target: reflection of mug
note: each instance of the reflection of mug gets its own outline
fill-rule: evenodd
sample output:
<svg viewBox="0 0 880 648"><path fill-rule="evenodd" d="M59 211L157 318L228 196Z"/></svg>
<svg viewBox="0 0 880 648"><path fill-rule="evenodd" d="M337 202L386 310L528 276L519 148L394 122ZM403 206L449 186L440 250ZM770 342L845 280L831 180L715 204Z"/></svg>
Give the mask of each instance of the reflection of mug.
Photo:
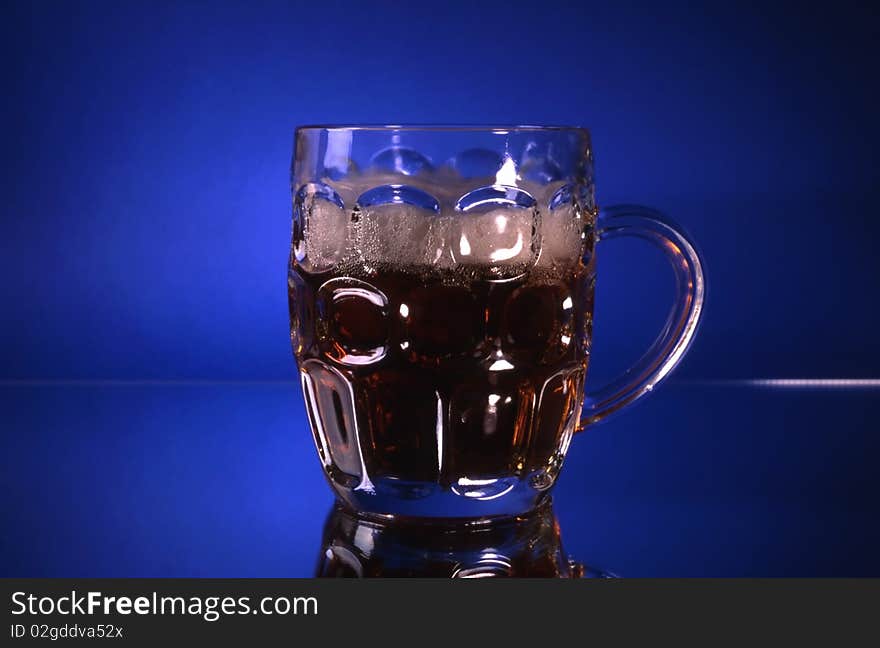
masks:
<svg viewBox="0 0 880 648"><path fill-rule="evenodd" d="M425 517L480 517L519 514L540 505L555 482L573 433L585 424L595 422L648 392L679 363L694 334L703 302L703 275L697 251L680 229L650 210L628 206L599 212L594 201L590 139L586 129L562 127L500 127L316 126L297 129L292 173L293 233L289 275L291 339L299 367L306 406L323 469L336 493L350 508L363 513ZM591 347L596 241L627 234L651 240L667 254L677 277L678 296L662 333L647 354L617 382L584 397L583 385Z"/></svg>
<svg viewBox="0 0 880 648"><path fill-rule="evenodd" d="M535 511L522 516L513 516L487 524L411 523L400 521L388 524L354 515L337 506L331 512L326 521L316 573L317 577L423 577L456 578L513 577L567 578L593 577L608 578L614 575L590 568L571 559L563 549L559 527L550 501L546 501Z"/></svg>

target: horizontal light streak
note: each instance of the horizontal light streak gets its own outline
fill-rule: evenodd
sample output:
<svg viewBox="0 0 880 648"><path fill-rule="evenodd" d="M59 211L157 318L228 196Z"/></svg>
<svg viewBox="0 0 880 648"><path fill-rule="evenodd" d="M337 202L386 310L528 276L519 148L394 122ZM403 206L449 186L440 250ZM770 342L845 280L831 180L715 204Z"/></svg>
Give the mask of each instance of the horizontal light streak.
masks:
<svg viewBox="0 0 880 648"><path fill-rule="evenodd" d="M777 378L773 379L754 379L742 381L749 385L760 387L789 388L831 388L880 388L880 379L866 378Z"/></svg>

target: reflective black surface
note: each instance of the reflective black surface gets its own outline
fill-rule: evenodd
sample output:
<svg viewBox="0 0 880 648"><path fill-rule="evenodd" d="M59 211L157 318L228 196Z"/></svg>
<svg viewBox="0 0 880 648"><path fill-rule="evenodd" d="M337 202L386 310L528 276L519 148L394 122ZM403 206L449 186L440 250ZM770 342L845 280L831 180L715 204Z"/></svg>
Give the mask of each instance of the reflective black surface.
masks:
<svg viewBox="0 0 880 648"><path fill-rule="evenodd" d="M596 570L588 569L567 555L563 548L560 530L550 501L529 514L483 523L414 522L402 520L386 523L358 516L339 506L334 506L327 518L315 576L360 578L379 577L415 577L470 578L498 577L577 578L596 574Z"/></svg>
<svg viewBox="0 0 880 648"><path fill-rule="evenodd" d="M325 524L333 499L321 475L296 384L103 384L0 384L3 433L0 442L0 484L4 493L0 510L0 573L4 576L312 576L326 548ZM877 470L880 393L876 390L798 390L670 383L643 404L576 437L554 494L555 512L566 554L581 563L626 576L880 576L880 475Z"/></svg>

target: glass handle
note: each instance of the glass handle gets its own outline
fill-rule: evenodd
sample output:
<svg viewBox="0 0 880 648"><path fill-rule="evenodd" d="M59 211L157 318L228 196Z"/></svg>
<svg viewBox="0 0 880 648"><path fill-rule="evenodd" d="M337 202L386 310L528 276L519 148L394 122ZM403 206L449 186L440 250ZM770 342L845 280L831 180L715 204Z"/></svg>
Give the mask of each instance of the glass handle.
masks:
<svg viewBox="0 0 880 648"><path fill-rule="evenodd" d="M597 422L625 407L651 391L677 366L691 344L701 316L705 292L703 264L694 244L680 226L652 209L630 205L621 205L608 208L599 213L597 225L597 242L623 236L633 236L647 240L662 250L669 260L675 275L676 293L674 302L664 326L654 343L640 360L621 376L599 390L586 392L580 429Z"/></svg>

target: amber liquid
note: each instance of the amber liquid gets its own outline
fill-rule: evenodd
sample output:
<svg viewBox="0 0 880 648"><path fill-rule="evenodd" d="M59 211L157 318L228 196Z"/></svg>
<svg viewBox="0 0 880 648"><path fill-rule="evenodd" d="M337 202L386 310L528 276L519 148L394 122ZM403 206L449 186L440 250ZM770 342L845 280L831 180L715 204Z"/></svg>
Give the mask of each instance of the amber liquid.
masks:
<svg viewBox="0 0 880 648"><path fill-rule="evenodd" d="M489 500L510 486L511 479L528 480L531 488L541 490L552 485L578 419L589 352L593 305L593 268L577 263L564 270L537 267L518 277L497 282L468 272L379 267L336 273L308 274L294 264L289 275L291 338L303 380L303 390L318 449L330 480L340 490L418 499L439 488L462 497Z"/></svg>

